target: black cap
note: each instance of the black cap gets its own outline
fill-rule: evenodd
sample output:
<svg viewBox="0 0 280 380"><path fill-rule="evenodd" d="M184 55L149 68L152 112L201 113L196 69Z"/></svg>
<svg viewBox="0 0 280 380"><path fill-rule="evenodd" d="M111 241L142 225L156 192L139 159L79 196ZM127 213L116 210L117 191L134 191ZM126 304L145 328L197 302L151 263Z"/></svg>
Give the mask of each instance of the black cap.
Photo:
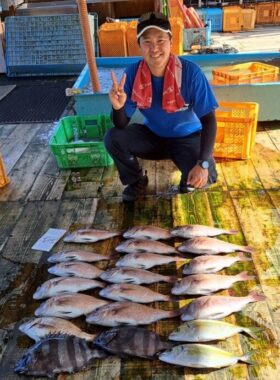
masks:
<svg viewBox="0 0 280 380"><path fill-rule="evenodd" d="M159 12L151 12L143 14L140 18L139 17L137 28L137 37L138 41L139 39L145 31L151 28L155 28L164 32L169 33L171 37L172 36L171 27L168 18L163 14Z"/></svg>

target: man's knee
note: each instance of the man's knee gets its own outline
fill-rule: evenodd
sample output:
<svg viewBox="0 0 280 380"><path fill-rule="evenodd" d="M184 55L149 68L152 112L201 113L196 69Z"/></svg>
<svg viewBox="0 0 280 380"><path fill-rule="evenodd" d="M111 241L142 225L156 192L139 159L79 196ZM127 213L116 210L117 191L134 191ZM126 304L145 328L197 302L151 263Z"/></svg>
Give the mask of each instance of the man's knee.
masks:
<svg viewBox="0 0 280 380"><path fill-rule="evenodd" d="M113 149L116 143L120 141L121 140L122 130L118 128L114 127L110 129L109 129L105 135L104 138L104 144L107 150L109 151Z"/></svg>

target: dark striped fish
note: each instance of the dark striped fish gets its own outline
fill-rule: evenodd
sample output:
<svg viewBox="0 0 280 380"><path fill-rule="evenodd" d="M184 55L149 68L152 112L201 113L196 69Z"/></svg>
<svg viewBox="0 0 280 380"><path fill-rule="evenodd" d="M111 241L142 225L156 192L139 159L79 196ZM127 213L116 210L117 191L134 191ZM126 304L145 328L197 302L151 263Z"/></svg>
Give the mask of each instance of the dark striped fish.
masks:
<svg viewBox="0 0 280 380"><path fill-rule="evenodd" d="M46 376L50 378L53 378L55 374L62 373L60 372L73 373L85 369L90 364L93 359L106 357L106 354L102 350L95 347L91 344L83 339L77 337L66 335L50 335L29 348L23 356L16 364L14 371L20 375L39 376Z"/></svg>
<svg viewBox="0 0 280 380"><path fill-rule="evenodd" d="M139 327L128 326L114 328L101 332L95 339L93 343L109 352L125 358L130 356L134 356L149 359L153 359L156 353L173 347L173 344L169 342L165 342L155 333L145 328Z"/></svg>

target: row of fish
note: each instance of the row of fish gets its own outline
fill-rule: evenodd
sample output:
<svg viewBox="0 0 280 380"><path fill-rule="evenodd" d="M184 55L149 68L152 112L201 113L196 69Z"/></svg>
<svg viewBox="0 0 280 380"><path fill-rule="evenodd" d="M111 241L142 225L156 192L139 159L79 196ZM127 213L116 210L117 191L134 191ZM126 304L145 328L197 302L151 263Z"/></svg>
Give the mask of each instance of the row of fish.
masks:
<svg viewBox="0 0 280 380"><path fill-rule="evenodd" d="M124 232L120 231L110 231L95 229L81 229L74 231L66 236L64 239L65 242L82 243L92 243L118 236L122 236L127 239L167 240L175 237L188 238L209 236L210 237L226 234L230 235L235 234L239 231L235 230L229 230L217 228L209 226L191 224L189 225L180 226L172 229L166 229L155 226L135 226Z"/></svg>
<svg viewBox="0 0 280 380"><path fill-rule="evenodd" d="M117 355L123 358L134 356L149 359L157 357L162 361L183 366L198 368L220 368L234 364L240 361L252 364L250 353L239 356L213 346L196 343L182 344L174 346L173 342L164 341L159 335L144 328L131 326L110 329L101 333L97 336L79 336L76 329L71 326L66 328L68 334L62 334L66 323L45 318L45 321L33 321L33 330L35 330L34 326L43 325L47 326L51 323L57 323L62 329L60 333L44 336L33 345L16 364L15 371L20 374L51 377L55 374L63 372L72 373L84 369L95 359L104 358L108 355ZM240 332L245 332L255 337L251 330L229 324L225 322L217 322L201 320L179 326L178 330L170 334L169 339L175 341L186 341L195 342L198 335L203 342L218 337L222 339ZM69 335L69 331L74 331L75 335Z"/></svg>
<svg viewBox="0 0 280 380"><path fill-rule="evenodd" d="M221 326L219 321L215 320L240 310L249 303L263 300L264 296L252 292L246 297L225 297L208 295L193 300L186 306L180 309L169 311L150 307L143 304L158 301L174 301L174 296L189 294L210 294L216 290L229 288L234 282L254 279L245 272L233 276L224 276L212 274L239 261L251 260L240 253L235 256L217 256L218 252L228 253L236 251L252 252L251 248L228 243L212 237L222 234L232 234L237 232L196 225L188 225L169 230L151 226L134 227L122 234L127 240L116 246L116 252L127 253L115 263L117 267L104 271L89 263L105 260L112 260L116 255L106 256L86 251L65 251L56 253L49 257L48 261L55 264L48 272L61 277L50 279L40 286L33 295L34 299L48 298L35 312L36 318L22 325L19 329L38 342L38 348L31 347L29 355L40 352L43 344L53 344L52 339L67 347L77 345L87 353L84 357L104 357L104 353L98 351L96 346L103 348L108 353L115 352L104 343L109 336L108 344L116 344L118 354L125 356L133 343L137 349L130 353L134 356L140 356L139 343L143 339L143 350L147 349L146 342L162 342L162 347L154 347L154 354L166 350L159 354L159 359L170 363L200 368L220 367L235 363L239 360L250 360L245 357L237 357L225 351L218 352L215 347L192 344L173 347L174 343L160 341L157 335L137 326L149 324L162 319L181 315L182 321L190 321L183 324L169 336L169 340L196 343L225 338L239 332L243 331L254 337L254 332L248 329L228 324ZM76 231L65 238L65 242L88 243L117 236L122 233L89 229ZM146 270L158 265L166 264L173 262L185 264L182 274L193 274L178 281L176 277L157 274ZM67 319L74 318L85 314L87 323L113 327L96 338L80 329ZM141 285L153 283L163 281L173 283L172 295L163 295ZM178 250L157 240L171 238L176 236L190 239L179 246ZM110 301L100 299L84 294L75 293L100 287L99 295ZM17 371L22 374L32 360L23 360ZM202 255L190 260L179 255L185 252ZM89 348L89 343L82 344L80 340L91 342L94 338L94 346ZM198 355L209 359L199 363ZM80 370L86 366L87 361L79 364ZM65 372L72 372L79 369L70 367ZM49 334L55 334L59 332L59 336L43 337ZM63 362L58 372L65 371ZM112 283L107 285L98 279ZM149 343L148 347L153 347L153 343Z"/></svg>
<svg viewBox="0 0 280 380"><path fill-rule="evenodd" d="M257 333L262 330L256 327L247 328L218 320L198 319L182 323L175 331L174 331L169 335L168 339L177 342L187 342L198 343L219 340L223 340L239 333L244 333L257 340ZM87 341L93 341L97 335L87 333L83 331L72 322L56 317L41 317L39 318L34 318L24 323L19 327L20 331L27 335L36 342L37 342L45 338L46 336L59 334L76 336ZM137 326L126 326L129 331L136 331ZM122 328L122 326L114 329L116 330ZM138 356L137 351L134 356Z"/></svg>

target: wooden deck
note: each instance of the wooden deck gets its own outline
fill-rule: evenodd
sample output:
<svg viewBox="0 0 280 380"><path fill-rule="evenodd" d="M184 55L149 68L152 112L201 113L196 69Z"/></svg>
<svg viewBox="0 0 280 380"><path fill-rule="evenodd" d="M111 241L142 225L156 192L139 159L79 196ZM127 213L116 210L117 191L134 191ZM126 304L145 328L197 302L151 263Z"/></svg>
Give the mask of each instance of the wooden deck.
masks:
<svg viewBox="0 0 280 380"><path fill-rule="evenodd" d="M39 304L32 296L37 286L47 279L47 253L31 250L33 243L50 227L69 229L83 226L110 229L124 228L139 224L151 224L168 227L186 223L198 223L239 229L238 235L229 237L228 241L254 246L253 262L238 263L223 272L233 274L245 270L256 276L255 280L236 284L228 291L217 293L242 296L255 289L267 296L266 301L248 305L243 311L230 316L225 320L245 326L257 326L262 328L258 341L240 334L216 344L238 355L253 350L256 365L252 366L241 363L228 368L215 370L196 370L169 365L160 362L135 359L123 360L113 357L97 362L88 370L71 376L60 375L59 379L84 380L95 379L99 380L164 379L214 380L277 379L280 373L279 350L280 324L279 264L280 242L280 123L259 125L253 157L249 161L227 160L218 163L219 180L217 184L206 191L200 191L193 194L170 196L168 190L171 185L178 183L179 173L168 160L159 163L144 161L150 179L147 197L132 205L124 205L121 201L122 188L115 167L59 171L47 144L53 127L49 124L0 125L0 147L11 183L7 187L0 189L0 378L7 380L20 379L13 372L14 364L33 343L29 338L18 331L18 326L25 320L32 317ZM155 331L166 336L180 323L179 317L156 323L150 327ZM107 254L113 251L119 239L115 238L104 242L90 245L85 248ZM181 276L181 270L174 265L160 267L159 272ZM97 333L99 328L86 325L84 318L78 318L75 322L88 332ZM152 288L164 293L170 292L170 284L157 284ZM158 307L172 309L179 307L178 303L154 303ZM61 241L54 247L53 252L72 247ZM113 261L108 264L98 264L102 268L114 265ZM97 295L93 290L88 294Z"/></svg>

